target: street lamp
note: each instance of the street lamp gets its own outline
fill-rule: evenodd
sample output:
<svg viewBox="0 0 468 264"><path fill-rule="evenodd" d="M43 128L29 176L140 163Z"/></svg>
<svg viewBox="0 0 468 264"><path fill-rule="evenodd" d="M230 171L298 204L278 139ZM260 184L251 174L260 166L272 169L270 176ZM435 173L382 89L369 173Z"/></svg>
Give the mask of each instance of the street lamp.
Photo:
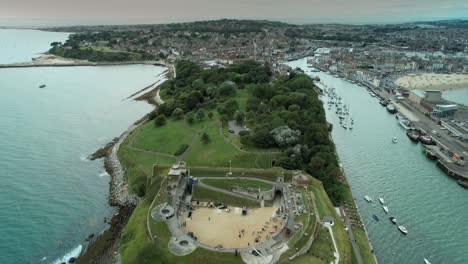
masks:
<svg viewBox="0 0 468 264"><path fill-rule="evenodd" d="M230 169L228 175L230 175L231 177L232 173L232 162L233 161L229 160L230 168L229 166Z"/></svg>

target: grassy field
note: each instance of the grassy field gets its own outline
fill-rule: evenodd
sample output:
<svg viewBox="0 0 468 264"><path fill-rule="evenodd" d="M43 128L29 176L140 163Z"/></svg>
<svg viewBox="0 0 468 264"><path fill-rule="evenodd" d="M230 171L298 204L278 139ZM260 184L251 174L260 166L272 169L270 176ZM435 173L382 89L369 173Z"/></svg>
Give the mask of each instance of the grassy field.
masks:
<svg viewBox="0 0 468 264"><path fill-rule="evenodd" d="M332 228L334 233L338 248L340 256L340 263L351 263L352 259L351 244L347 233L342 222L339 218L335 211L333 206L325 191L321 182L315 179L312 179L311 184L311 188L314 193L316 200L317 208L321 217L328 215L334 218L334 225Z"/></svg>
<svg viewBox="0 0 468 264"><path fill-rule="evenodd" d="M194 166L228 167L230 159L233 167L258 168L269 168L271 163L271 155L259 155L242 152L224 140L223 136L220 133L219 125L210 125L205 130L209 137L210 141L206 144L201 142L200 140L196 140L192 146L183 158L189 165Z"/></svg>
<svg viewBox="0 0 468 264"><path fill-rule="evenodd" d="M137 151L128 148L129 139L128 138L122 143L118 152L118 156L120 161L126 172L126 176L130 187L135 193L139 193L140 185L146 183L148 179L152 174L152 168L154 164L173 164L175 161L175 159L170 157L160 156L149 153Z"/></svg>
<svg viewBox="0 0 468 264"><path fill-rule="evenodd" d="M245 188L260 188L261 191L268 191L273 189L273 185L262 181L251 180L241 179L203 179L202 182L208 185L222 189L229 190L229 191L235 186Z"/></svg>
<svg viewBox="0 0 468 264"><path fill-rule="evenodd" d="M309 253L299 257L295 259L293 263L298 264L318 264L320 263L327 264L331 262L335 259L333 254L334 250L333 244L330 233L327 228L323 227L318 230L318 234L311 247Z"/></svg>
<svg viewBox="0 0 468 264"><path fill-rule="evenodd" d="M236 94L234 98L239 104L239 110L243 112L246 112L246 108L247 100L249 96L249 93L247 89L237 89Z"/></svg>
<svg viewBox="0 0 468 264"><path fill-rule="evenodd" d="M176 121L170 120L163 126L157 128L153 122L148 122L140 127L133 142L133 146L137 148L147 150L169 154L174 154L182 144L189 144L195 134L192 130L188 129L183 120L178 120Z"/></svg>
<svg viewBox="0 0 468 264"><path fill-rule="evenodd" d="M245 199L215 191L197 185L194 190L193 195L194 200L215 202L224 203L228 205L239 207L246 206L250 208L255 207L259 207L259 203L251 200Z"/></svg>

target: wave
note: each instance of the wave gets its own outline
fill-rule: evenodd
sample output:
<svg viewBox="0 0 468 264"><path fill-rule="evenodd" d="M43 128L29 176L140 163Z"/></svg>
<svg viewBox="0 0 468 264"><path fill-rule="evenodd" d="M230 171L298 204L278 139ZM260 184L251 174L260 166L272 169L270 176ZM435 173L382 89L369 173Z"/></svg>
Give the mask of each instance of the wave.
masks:
<svg viewBox="0 0 468 264"><path fill-rule="evenodd" d="M106 172L101 172L100 174L99 172L99 177L103 177L108 176L110 175Z"/></svg>
<svg viewBox="0 0 468 264"><path fill-rule="evenodd" d="M68 263L68 260L73 257L76 258L79 256L82 250L82 246L81 244L79 245L68 253L62 257L58 259L51 263L54 264L59 264L64 263L62 262Z"/></svg>

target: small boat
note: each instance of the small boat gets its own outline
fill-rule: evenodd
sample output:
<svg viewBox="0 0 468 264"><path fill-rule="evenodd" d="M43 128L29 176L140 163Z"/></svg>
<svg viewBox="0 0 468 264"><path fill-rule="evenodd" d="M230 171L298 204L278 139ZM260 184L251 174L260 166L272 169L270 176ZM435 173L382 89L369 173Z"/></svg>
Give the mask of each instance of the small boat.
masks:
<svg viewBox="0 0 468 264"><path fill-rule="evenodd" d="M397 143L397 138L395 137L393 137L392 140L393 143Z"/></svg>
<svg viewBox="0 0 468 264"><path fill-rule="evenodd" d="M383 206L383 209L387 214L389 211L387 206Z"/></svg>
<svg viewBox="0 0 468 264"><path fill-rule="evenodd" d="M380 99L380 104L385 107L386 105L387 107L388 103L386 100L382 99L381 101Z"/></svg>
<svg viewBox="0 0 468 264"><path fill-rule="evenodd" d="M431 262L425 258L424 259L424 263L427 264L431 264Z"/></svg>
<svg viewBox="0 0 468 264"><path fill-rule="evenodd" d="M391 104L391 103L387 105L386 108L388 112L392 114L396 113L396 110L393 104Z"/></svg>
<svg viewBox="0 0 468 264"><path fill-rule="evenodd" d="M399 122L402 127L406 129L404 130L407 130L411 128L411 121L409 121L409 120L405 118L401 118Z"/></svg>
<svg viewBox="0 0 468 264"><path fill-rule="evenodd" d="M417 143L419 141L420 133L415 130L407 130L406 134L410 140Z"/></svg>
<svg viewBox="0 0 468 264"><path fill-rule="evenodd" d="M40 88L45 88L46 86L47 85L43 84L38 87Z"/></svg>
<svg viewBox="0 0 468 264"><path fill-rule="evenodd" d="M429 135L421 135L419 138L420 142L426 145L431 145L433 144L433 140L431 136Z"/></svg>
<svg viewBox="0 0 468 264"><path fill-rule="evenodd" d="M373 200L370 196L366 195L365 197L364 195L364 199L368 202L371 203L369 202L373 202Z"/></svg>
<svg viewBox="0 0 468 264"><path fill-rule="evenodd" d="M407 235L408 232L405 226L400 225L399 227L398 225L398 228L400 231L401 232L406 235Z"/></svg>
<svg viewBox="0 0 468 264"><path fill-rule="evenodd" d="M372 217L377 221L379 221L379 217L376 215L374 213Z"/></svg>
<svg viewBox="0 0 468 264"><path fill-rule="evenodd" d="M370 92L371 97L375 97L376 95L372 92Z"/></svg>
<svg viewBox="0 0 468 264"><path fill-rule="evenodd" d="M395 217L391 216L390 215L389 220L394 224L398 223L397 222Z"/></svg>
<svg viewBox="0 0 468 264"><path fill-rule="evenodd" d="M385 203L384 199L380 197L379 200L380 203L383 204Z"/></svg>
<svg viewBox="0 0 468 264"><path fill-rule="evenodd" d="M457 179L457 183L464 188L467 188L468 190L468 180L463 180L459 179L458 181Z"/></svg>

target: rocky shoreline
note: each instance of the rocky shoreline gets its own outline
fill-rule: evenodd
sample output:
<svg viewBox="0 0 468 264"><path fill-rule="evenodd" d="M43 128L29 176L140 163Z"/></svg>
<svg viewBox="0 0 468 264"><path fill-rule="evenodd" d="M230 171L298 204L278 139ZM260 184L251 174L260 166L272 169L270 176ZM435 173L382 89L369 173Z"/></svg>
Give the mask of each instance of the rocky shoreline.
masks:
<svg viewBox="0 0 468 264"><path fill-rule="evenodd" d="M114 139L103 147L99 149L88 157L91 160L105 158L104 163L105 168L110 177L108 202L112 206L118 207L117 211L109 222L111 226L89 243L84 252L77 258L77 263L91 264L89 263L109 264L120 263L119 245L119 241L123 230L131 216L134 209L140 201L140 197L129 191L124 169L118 158L118 151L121 145L128 136L137 128L148 119L148 114L137 121L130 127L119 137ZM159 86L134 99L144 101L156 106L158 104L154 98L160 88Z"/></svg>

